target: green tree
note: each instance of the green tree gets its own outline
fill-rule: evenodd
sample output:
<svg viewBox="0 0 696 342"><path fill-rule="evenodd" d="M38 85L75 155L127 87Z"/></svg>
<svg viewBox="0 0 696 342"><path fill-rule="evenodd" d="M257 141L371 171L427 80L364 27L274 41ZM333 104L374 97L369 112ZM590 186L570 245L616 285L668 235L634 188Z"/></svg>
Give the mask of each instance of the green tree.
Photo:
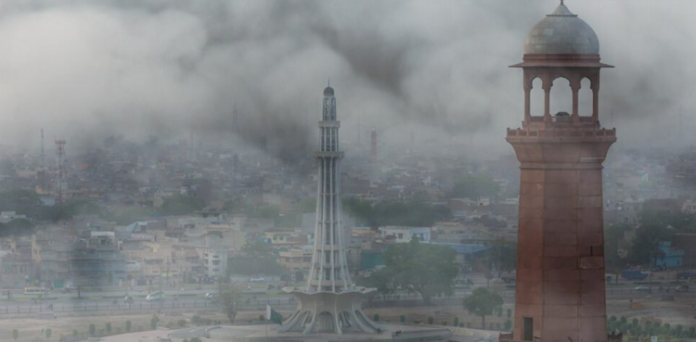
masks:
<svg viewBox="0 0 696 342"><path fill-rule="evenodd" d="M93 336L94 338L95 334L96 329L94 324L90 324L89 327L89 334L92 338Z"/></svg>
<svg viewBox="0 0 696 342"><path fill-rule="evenodd" d="M502 297L498 294L486 288L476 288L472 293L464 299L463 304L466 309L470 314L481 317L481 323L482 329L485 329L485 317L491 315L501 307L503 303Z"/></svg>
<svg viewBox="0 0 696 342"><path fill-rule="evenodd" d="M26 219L16 219L5 224L0 223L0 237L23 236L29 236L33 234L35 230L32 222Z"/></svg>
<svg viewBox="0 0 696 342"><path fill-rule="evenodd" d="M158 211L164 215L182 215L191 214L204 208L205 206L205 201L203 199L193 196L176 195L165 198Z"/></svg>
<svg viewBox="0 0 696 342"><path fill-rule="evenodd" d="M415 238L409 243L399 243L391 245L384 253L385 268L378 270L366 279L360 281L364 284L375 285L379 289L386 289L382 292L390 292L398 290L403 290L412 293L418 293L426 304L430 303L432 297L439 294L452 295L454 280L458 273L458 267L455 262L455 251L448 247L421 243Z"/></svg>
<svg viewBox="0 0 696 342"><path fill-rule="evenodd" d="M619 243L626 231L630 230L630 226L622 224L613 224L607 226L604 233L605 241L605 264L608 271L614 274L614 279L616 283L618 283L620 271L627 266L627 260L619 255Z"/></svg>
<svg viewBox="0 0 696 342"><path fill-rule="evenodd" d="M517 247L516 243L501 240L497 240L488 245L489 249L485 253L482 264L485 266L486 270L487 288L490 280L495 277L501 277L502 273L514 271L516 267Z"/></svg>
<svg viewBox="0 0 696 342"><path fill-rule="evenodd" d="M45 209L38 195L34 191L26 190L9 190L0 192L0 211L14 211L20 214L24 214L31 218L42 218L43 211Z"/></svg>
<svg viewBox="0 0 696 342"><path fill-rule="evenodd" d="M367 201L360 200L353 198L343 199L343 206L344 210L354 216L362 224L375 228L387 225L416 226L431 226L437 221L451 217L451 212L447 207L439 205L433 205L416 199L404 202L380 202L373 206Z"/></svg>
<svg viewBox="0 0 696 342"><path fill-rule="evenodd" d="M132 328L132 324L130 320L127 320L125 323L125 328L126 332L130 332Z"/></svg>
<svg viewBox="0 0 696 342"><path fill-rule="evenodd" d="M476 174L472 175L467 175L455 183L455 185L451 193L451 197L467 198L476 200L486 196L493 196L497 194L499 190L499 186L494 179L487 175L483 174Z"/></svg>
<svg viewBox="0 0 696 342"><path fill-rule="evenodd" d="M225 315L226 315L230 322L230 324L234 324L238 310L238 306L240 291L234 287L232 283L222 281L218 283L218 289L220 301Z"/></svg>
<svg viewBox="0 0 696 342"><path fill-rule="evenodd" d="M19 335L19 331L17 329L13 329L12 334L12 339L16 341L18 339Z"/></svg>
<svg viewBox="0 0 696 342"><path fill-rule="evenodd" d="M107 322L105 328L105 329L108 335L109 333L110 335L112 328L111 322Z"/></svg>
<svg viewBox="0 0 696 342"><path fill-rule="evenodd" d="M674 234L673 230L666 229L666 227L652 224L646 225L641 225L636 232L636 236L630 249L629 258L630 262L634 264L652 264L660 252L658 248L658 243L665 241L672 241Z"/></svg>
<svg viewBox="0 0 696 342"><path fill-rule="evenodd" d="M285 273L285 269L279 264L271 246L269 244L259 241L252 241L246 243L242 248L243 255L232 258L228 260L228 274L247 275L256 275L260 274L275 275L279 275Z"/></svg>
<svg viewBox="0 0 696 342"><path fill-rule="evenodd" d="M46 339L50 339L52 334L52 329L48 328L47 327L44 331Z"/></svg>

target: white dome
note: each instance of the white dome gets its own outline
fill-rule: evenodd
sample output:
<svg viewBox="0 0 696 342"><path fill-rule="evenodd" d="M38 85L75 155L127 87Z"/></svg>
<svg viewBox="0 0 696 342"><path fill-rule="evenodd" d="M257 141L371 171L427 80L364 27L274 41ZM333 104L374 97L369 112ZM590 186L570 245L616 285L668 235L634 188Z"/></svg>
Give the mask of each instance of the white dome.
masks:
<svg viewBox="0 0 696 342"><path fill-rule="evenodd" d="M599 54L599 44L598 37L590 26L576 15L570 12L566 6L561 2L554 12L548 15L531 29L526 39L524 47L524 54Z"/></svg>

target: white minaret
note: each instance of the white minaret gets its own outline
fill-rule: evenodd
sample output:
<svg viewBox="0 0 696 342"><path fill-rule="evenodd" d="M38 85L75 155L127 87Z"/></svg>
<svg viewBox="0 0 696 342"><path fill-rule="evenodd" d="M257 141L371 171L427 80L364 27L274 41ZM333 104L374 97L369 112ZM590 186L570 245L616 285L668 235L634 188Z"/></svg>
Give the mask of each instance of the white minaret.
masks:
<svg viewBox="0 0 696 342"><path fill-rule="evenodd" d="M305 288L284 288L286 292L293 294L298 299L298 309L278 331L284 332L289 331L301 331L306 334L314 332L328 333L359 332L376 332L378 326L363 314L361 307L361 302L364 295L375 290L356 286L352 284L345 254L341 216L340 181L340 162L344 154L339 149L338 134L340 123L336 118L336 101L333 88L329 86L324 89L322 120L318 124L321 131L320 149L315 154L318 166L318 177L315 234L312 263Z"/></svg>

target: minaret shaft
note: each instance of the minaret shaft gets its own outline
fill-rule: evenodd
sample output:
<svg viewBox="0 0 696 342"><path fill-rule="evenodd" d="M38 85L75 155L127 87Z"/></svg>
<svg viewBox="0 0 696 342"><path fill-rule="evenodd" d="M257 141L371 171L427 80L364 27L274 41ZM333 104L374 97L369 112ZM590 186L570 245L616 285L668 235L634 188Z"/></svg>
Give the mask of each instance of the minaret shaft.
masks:
<svg viewBox="0 0 696 342"><path fill-rule="evenodd" d="M343 243L342 232L340 189L340 161L343 155L339 150L338 131L341 123L336 120L336 101L334 95L325 95L323 101L323 110L322 119L319 123L321 134L320 150L316 152L318 171L318 185L314 252L310 274L307 284L307 292L325 291L340 292L352 286L348 272Z"/></svg>
<svg viewBox="0 0 696 342"><path fill-rule="evenodd" d="M317 189L316 218L312 261L306 286L301 290L296 287L282 289L288 293L293 294L298 301L298 309L278 331L283 332L301 332L305 334L316 332L341 334L345 332L377 332L381 329L363 313L361 307L362 298L376 290L353 285L350 277L344 245L344 234L342 222L340 162L344 154L339 149L339 132L340 122L336 120L336 101L333 88L327 87L324 91L322 120L318 124L321 132L320 147L315 154L317 161Z"/></svg>

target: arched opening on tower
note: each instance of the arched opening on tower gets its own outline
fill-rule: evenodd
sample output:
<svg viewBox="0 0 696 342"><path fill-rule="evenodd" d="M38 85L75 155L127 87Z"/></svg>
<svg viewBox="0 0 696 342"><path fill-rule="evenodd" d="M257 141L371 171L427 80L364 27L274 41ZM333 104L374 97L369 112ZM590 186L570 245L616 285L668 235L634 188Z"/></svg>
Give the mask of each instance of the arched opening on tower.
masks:
<svg viewBox="0 0 696 342"><path fill-rule="evenodd" d="M530 98L530 116L543 116L544 112L544 98L543 83L541 78L537 77L533 79L531 84L532 86Z"/></svg>
<svg viewBox="0 0 696 342"><path fill-rule="evenodd" d="M579 104L578 114L581 116L586 116L588 117L592 116L593 104L593 96L591 86L591 82L589 78L585 77L581 81L580 85L581 87L579 91L578 98L578 106Z"/></svg>
<svg viewBox="0 0 696 342"><path fill-rule="evenodd" d="M552 116L556 115L560 112L571 114L572 112L572 91L570 85L570 83L566 78L560 77L553 80L550 96L550 113Z"/></svg>

